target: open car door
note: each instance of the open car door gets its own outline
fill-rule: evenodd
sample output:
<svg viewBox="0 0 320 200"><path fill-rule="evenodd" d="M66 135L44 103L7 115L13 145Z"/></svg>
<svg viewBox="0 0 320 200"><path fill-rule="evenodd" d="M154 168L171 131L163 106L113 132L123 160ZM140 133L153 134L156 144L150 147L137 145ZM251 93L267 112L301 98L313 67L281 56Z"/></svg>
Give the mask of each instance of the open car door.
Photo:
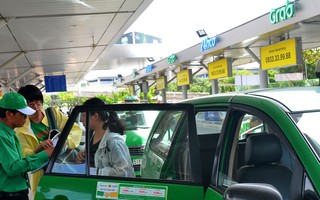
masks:
<svg viewBox="0 0 320 200"><path fill-rule="evenodd" d="M199 157L194 108L192 104L115 104L117 105L93 106L78 106L74 108L70 117L59 138L52 156L47 166L39 184L35 198L37 200L53 200L66 199L73 200L84 199L88 200L93 199L144 199L167 200L200 200L204 198L204 188L202 184L201 171ZM93 132L89 130L91 114L97 112L115 112L125 127L131 127L135 126L135 137L133 133L123 136L128 146L132 163L139 166L134 169L140 169L141 173L135 173L135 177L128 177L106 174L102 175L98 173L93 159L89 152L93 150L90 144ZM73 150L68 148L67 141L68 137L72 137L71 129L80 115L86 116L86 123L83 129L83 141L80 146ZM77 163L71 154L76 154L77 150L85 152L85 161L81 163ZM134 140L140 140L145 143L138 147L130 145L135 144ZM141 155L141 161L137 160L137 155ZM130 131L128 128L125 132Z"/></svg>

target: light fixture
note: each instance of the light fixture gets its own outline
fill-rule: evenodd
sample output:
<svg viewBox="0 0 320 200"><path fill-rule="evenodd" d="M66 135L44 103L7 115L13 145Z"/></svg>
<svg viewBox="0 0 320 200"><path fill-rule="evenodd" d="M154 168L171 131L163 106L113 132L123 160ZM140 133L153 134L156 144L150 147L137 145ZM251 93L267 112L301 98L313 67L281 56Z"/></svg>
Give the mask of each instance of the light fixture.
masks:
<svg viewBox="0 0 320 200"><path fill-rule="evenodd" d="M1 64L0 69L7 67L15 63L17 62L15 61L17 61L24 56L25 56L25 52L21 52L15 56L2 65Z"/></svg>
<svg viewBox="0 0 320 200"><path fill-rule="evenodd" d="M153 57L149 57L146 59L150 62L154 62L155 61Z"/></svg>
<svg viewBox="0 0 320 200"><path fill-rule="evenodd" d="M207 34L205 30L203 29L196 31L197 35L198 33L199 38L207 36Z"/></svg>

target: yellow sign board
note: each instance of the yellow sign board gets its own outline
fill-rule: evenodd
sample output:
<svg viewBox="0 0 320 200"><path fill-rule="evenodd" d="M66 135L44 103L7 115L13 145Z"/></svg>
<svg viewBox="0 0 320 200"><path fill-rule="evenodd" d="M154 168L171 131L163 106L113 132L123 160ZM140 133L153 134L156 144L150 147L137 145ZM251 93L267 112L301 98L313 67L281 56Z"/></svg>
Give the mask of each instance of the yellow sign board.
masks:
<svg viewBox="0 0 320 200"><path fill-rule="evenodd" d="M209 79L211 80L231 76L231 63L227 60L229 59L223 59L209 63L208 64L208 71Z"/></svg>
<svg viewBox="0 0 320 200"><path fill-rule="evenodd" d="M301 38L295 38L283 41L282 41L275 44L260 48L260 54L261 66L262 70L266 70L275 68L291 66L299 64L302 64L302 45Z"/></svg>
<svg viewBox="0 0 320 200"><path fill-rule="evenodd" d="M190 82L192 76L191 74L191 70L187 69L188 70L184 70L177 73L177 86L188 85L192 82Z"/></svg>
<svg viewBox="0 0 320 200"><path fill-rule="evenodd" d="M166 76L162 76L156 79L156 84L157 90L161 90L166 88L166 83L167 79L166 81Z"/></svg>

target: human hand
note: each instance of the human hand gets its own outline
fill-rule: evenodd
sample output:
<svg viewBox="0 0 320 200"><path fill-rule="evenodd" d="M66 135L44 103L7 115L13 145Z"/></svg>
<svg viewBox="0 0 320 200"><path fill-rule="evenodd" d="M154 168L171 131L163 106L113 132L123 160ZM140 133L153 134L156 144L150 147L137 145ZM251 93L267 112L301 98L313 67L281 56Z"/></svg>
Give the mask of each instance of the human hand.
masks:
<svg viewBox="0 0 320 200"><path fill-rule="evenodd" d="M49 139L46 140L41 143L41 145L42 149L46 149L52 147L53 147L53 141Z"/></svg>
<svg viewBox="0 0 320 200"><path fill-rule="evenodd" d="M49 147L44 150L50 158L52 155L52 153L54 149L54 147Z"/></svg>
<svg viewBox="0 0 320 200"><path fill-rule="evenodd" d="M76 157L76 162L79 163L83 163L85 159L85 152L84 151L80 151L80 153L79 151Z"/></svg>

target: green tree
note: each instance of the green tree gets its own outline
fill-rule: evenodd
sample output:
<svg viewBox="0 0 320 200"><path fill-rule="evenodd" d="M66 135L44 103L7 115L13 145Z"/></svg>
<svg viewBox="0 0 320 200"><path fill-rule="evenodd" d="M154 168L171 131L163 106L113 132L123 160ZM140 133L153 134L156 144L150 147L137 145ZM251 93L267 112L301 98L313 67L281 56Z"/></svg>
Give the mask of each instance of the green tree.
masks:
<svg viewBox="0 0 320 200"><path fill-rule="evenodd" d="M78 99L79 98L75 96L73 92L58 92L56 95L57 99L59 102L59 106L62 106L67 105L68 109L71 107L75 106L77 103Z"/></svg>
<svg viewBox="0 0 320 200"><path fill-rule="evenodd" d="M211 84L208 78L201 78L197 76L196 76L194 77L193 78L193 82L194 83L190 84L190 87L189 92L201 92L210 93L211 91Z"/></svg>
<svg viewBox="0 0 320 200"><path fill-rule="evenodd" d="M167 91L171 92L175 92L178 91L176 82L174 81L170 81L172 82L168 83L168 86Z"/></svg>

